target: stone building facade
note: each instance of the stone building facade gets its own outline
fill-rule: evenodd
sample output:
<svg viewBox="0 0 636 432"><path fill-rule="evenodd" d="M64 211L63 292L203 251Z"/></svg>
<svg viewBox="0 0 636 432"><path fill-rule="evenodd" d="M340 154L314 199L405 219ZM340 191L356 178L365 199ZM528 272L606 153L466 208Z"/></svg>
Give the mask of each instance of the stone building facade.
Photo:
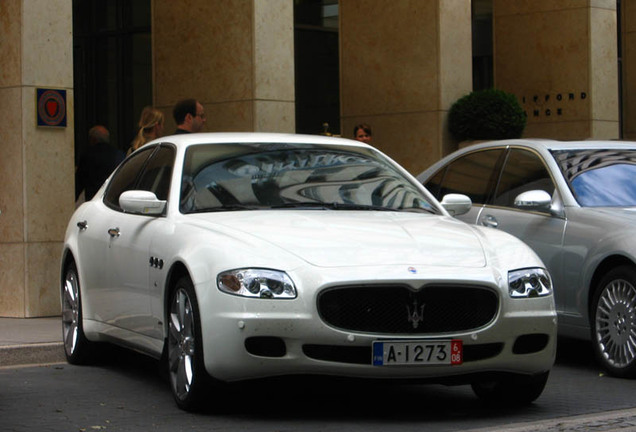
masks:
<svg viewBox="0 0 636 432"><path fill-rule="evenodd" d="M73 60L73 0L2 0L0 7L0 55L3 59L0 75L0 317L50 316L59 314L59 259L67 221L74 209L74 130L75 126ZM374 125L374 144L415 174L457 147L446 127L446 115L454 101L472 90L471 0L342 0L338 3L340 124L343 137L351 137L354 124L363 121ZM525 136L563 139L636 138L636 5L624 1L618 15L617 0L492 0L493 67L495 87L515 94L529 116ZM194 96L202 102L208 117L207 131L262 131L295 132L294 0L151 0L152 52L152 104L166 112L166 131L174 129L170 114L173 103L185 96ZM63 89L66 93L66 125L62 127L41 127L36 122L37 88Z"/></svg>

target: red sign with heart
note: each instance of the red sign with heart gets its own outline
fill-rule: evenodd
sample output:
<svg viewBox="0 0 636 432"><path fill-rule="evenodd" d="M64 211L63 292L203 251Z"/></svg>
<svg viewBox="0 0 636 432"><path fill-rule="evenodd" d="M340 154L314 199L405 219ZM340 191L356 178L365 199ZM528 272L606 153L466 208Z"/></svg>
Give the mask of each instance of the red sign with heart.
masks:
<svg viewBox="0 0 636 432"><path fill-rule="evenodd" d="M48 99L50 100L47 100L45 106L48 116L53 117L58 113L59 108L59 104L56 100L52 99Z"/></svg>
<svg viewBox="0 0 636 432"><path fill-rule="evenodd" d="M37 125L40 126L66 127L66 90L44 89L37 89Z"/></svg>

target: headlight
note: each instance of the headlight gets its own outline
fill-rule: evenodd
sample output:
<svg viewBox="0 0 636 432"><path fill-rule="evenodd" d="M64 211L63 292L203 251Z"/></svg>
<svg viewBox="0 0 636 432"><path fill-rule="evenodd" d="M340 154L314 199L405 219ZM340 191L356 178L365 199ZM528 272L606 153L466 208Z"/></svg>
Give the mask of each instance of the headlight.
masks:
<svg viewBox="0 0 636 432"><path fill-rule="evenodd" d="M513 298L530 298L550 295L552 292L552 286L551 279L547 271L541 268L530 268L511 271L508 274L509 295Z"/></svg>
<svg viewBox="0 0 636 432"><path fill-rule="evenodd" d="M262 269L238 269L220 273L217 277L217 285L220 290L227 293L247 297L274 299L290 299L296 297L296 290L294 284L286 273L281 271Z"/></svg>

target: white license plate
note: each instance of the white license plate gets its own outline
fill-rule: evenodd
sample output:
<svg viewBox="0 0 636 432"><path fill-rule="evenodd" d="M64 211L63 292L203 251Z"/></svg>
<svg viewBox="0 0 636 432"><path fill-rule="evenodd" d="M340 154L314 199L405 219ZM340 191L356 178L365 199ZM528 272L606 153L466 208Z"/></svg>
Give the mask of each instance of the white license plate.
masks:
<svg viewBox="0 0 636 432"><path fill-rule="evenodd" d="M422 340L418 341L377 341L373 342L373 366L410 365L457 365L462 363L463 359L463 346L461 340Z"/></svg>

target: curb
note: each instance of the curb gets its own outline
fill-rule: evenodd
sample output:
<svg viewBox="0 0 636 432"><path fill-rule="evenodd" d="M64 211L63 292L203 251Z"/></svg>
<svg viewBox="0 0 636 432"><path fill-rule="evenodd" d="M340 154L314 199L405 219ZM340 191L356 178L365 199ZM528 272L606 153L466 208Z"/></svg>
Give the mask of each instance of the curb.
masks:
<svg viewBox="0 0 636 432"><path fill-rule="evenodd" d="M63 342L51 342L47 343L0 346L0 367L31 365L57 363L66 363Z"/></svg>
<svg viewBox="0 0 636 432"><path fill-rule="evenodd" d="M500 432L587 432L591 431L618 432L636 432L636 409L631 408L629 409L611 411L538 421L525 423L514 424L495 428ZM495 430L491 428L468 429L464 432L489 432Z"/></svg>

